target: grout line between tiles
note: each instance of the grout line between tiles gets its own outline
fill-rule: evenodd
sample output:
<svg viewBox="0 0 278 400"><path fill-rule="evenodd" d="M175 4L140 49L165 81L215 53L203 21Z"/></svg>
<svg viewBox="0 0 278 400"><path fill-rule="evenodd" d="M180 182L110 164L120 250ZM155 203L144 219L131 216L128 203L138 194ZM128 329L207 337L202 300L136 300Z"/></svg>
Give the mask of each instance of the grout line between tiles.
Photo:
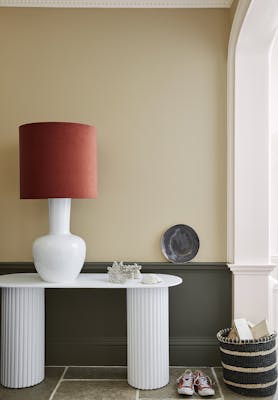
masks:
<svg viewBox="0 0 278 400"><path fill-rule="evenodd" d="M56 393L61 383L62 382L65 375L68 369L68 367L65 367L65 368L59 380L52 393L50 397L49 396L49 400L51 400L55 397L54 396Z"/></svg>
<svg viewBox="0 0 278 400"><path fill-rule="evenodd" d="M113 381L111 382L115 381L126 382L127 380L128 379L105 378L65 378L62 380L67 382L70 381Z"/></svg>
<svg viewBox="0 0 278 400"><path fill-rule="evenodd" d="M214 369L214 367L211 367L212 372L215 380L217 384L221 398L223 400L224 400L224 397L221 386L216 373Z"/></svg>
<svg viewBox="0 0 278 400"><path fill-rule="evenodd" d="M127 368L127 366L125 365L121 365L117 366L113 365L66 365L68 366L62 365L45 365L45 367L56 368L54 367L73 368Z"/></svg>
<svg viewBox="0 0 278 400"><path fill-rule="evenodd" d="M136 395L135 400L139 400L139 391L137 388L136 393Z"/></svg>

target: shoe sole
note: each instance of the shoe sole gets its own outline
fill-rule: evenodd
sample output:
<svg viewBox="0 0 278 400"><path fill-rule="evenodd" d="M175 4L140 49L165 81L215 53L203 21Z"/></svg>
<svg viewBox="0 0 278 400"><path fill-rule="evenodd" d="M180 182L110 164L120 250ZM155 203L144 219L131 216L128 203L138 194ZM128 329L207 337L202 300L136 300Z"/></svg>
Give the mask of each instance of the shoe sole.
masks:
<svg viewBox="0 0 278 400"><path fill-rule="evenodd" d="M215 392L210 394L202 394L198 392L198 395L202 397L207 397L216 395L215 394Z"/></svg>
<svg viewBox="0 0 278 400"><path fill-rule="evenodd" d="M178 394L184 395L191 396L196 392L192 391L192 393L186 393L182 390L184 389L177 389Z"/></svg>

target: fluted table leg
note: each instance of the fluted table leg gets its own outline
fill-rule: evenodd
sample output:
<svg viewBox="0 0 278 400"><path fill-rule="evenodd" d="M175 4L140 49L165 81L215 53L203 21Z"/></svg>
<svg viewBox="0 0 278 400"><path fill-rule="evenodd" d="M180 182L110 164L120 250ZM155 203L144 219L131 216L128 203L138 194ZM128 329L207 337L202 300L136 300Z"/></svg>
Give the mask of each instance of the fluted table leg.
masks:
<svg viewBox="0 0 278 400"><path fill-rule="evenodd" d="M127 325L128 347L128 384L139 389L154 389L162 387L168 384L169 380L169 327L168 304L168 288L162 288L134 289L127 289Z"/></svg>
<svg viewBox="0 0 278 400"><path fill-rule="evenodd" d="M44 288L2 288L2 303L1 326L1 384L6 387L13 388L21 388L36 385L44 379L44 331L45 319L44 292Z"/></svg>

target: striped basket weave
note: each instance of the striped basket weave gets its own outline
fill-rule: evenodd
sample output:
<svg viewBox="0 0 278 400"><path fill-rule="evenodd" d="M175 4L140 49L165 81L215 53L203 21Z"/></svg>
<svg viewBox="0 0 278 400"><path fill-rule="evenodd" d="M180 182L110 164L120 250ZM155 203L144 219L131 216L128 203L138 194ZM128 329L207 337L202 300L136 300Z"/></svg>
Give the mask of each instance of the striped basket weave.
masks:
<svg viewBox="0 0 278 400"><path fill-rule="evenodd" d="M233 391L243 395L255 397L261 397L273 395L276 391L277 381L276 354L276 333L266 337L256 340L250 340L240 341L226 338L231 330L228 328L217 332L217 338L220 344L220 350L223 369L223 378L226 385Z"/></svg>

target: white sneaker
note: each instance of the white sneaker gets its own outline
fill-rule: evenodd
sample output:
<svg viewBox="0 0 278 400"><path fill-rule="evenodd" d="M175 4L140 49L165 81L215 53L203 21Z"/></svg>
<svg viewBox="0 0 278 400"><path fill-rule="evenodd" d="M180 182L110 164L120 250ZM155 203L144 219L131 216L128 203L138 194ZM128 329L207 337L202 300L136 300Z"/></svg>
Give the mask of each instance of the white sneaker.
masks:
<svg viewBox="0 0 278 400"><path fill-rule="evenodd" d="M193 373L191 370L187 369L178 379L177 377L177 390L179 394L188 395L193 395L194 391L194 380L195 378Z"/></svg>
<svg viewBox="0 0 278 400"><path fill-rule="evenodd" d="M209 376L205 376L202 371L199 370L195 372L195 379L194 384L197 390L197 393L201 396L211 396L215 394L215 391L212 386L212 381L210 377Z"/></svg>

